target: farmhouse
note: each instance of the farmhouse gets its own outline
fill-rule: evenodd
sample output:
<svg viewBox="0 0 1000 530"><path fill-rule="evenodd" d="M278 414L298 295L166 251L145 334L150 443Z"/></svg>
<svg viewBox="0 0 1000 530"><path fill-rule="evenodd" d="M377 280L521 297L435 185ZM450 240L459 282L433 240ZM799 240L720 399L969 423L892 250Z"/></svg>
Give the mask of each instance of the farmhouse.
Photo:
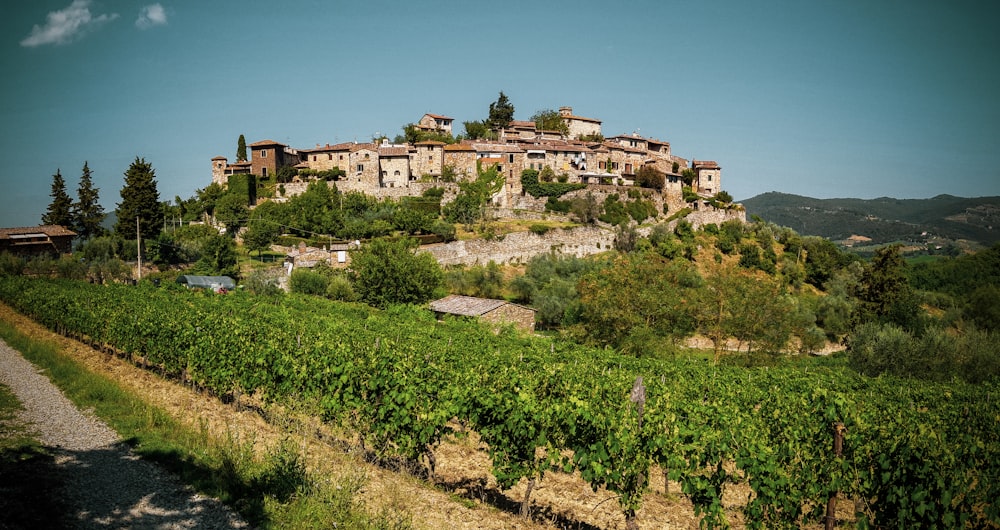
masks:
<svg viewBox="0 0 1000 530"><path fill-rule="evenodd" d="M450 295L450 296L431 302L430 307L439 318L445 314L464 316L477 318L486 322L512 324L522 330L533 331L535 322L535 310L502 300L488 299L458 295Z"/></svg>
<svg viewBox="0 0 1000 530"><path fill-rule="evenodd" d="M70 253L72 249L72 240L78 234L62 226L56 225L44 225L33 227L0 228L0 252L7 251L18 256L28 258L45 255L54 256Z"/></svg>

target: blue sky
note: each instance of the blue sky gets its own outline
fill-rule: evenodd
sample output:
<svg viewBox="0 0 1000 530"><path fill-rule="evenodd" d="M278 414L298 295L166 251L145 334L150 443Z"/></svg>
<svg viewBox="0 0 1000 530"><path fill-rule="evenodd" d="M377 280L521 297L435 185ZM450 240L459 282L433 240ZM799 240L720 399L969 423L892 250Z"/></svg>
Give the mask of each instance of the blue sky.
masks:
<svg viewBox="0 0 1000 530"><path fill-rule="evenodd" d="M37 225L48 204L52 173L60 169L74 198L83 162L88 161L106 210L115 209L125 170L138 155L154 165L161 199L186 198L210 183L210 159L218 154L234 159L238 135L245 134L248 143L269 138L300 148L351 140L365 141L380 132L392 137L427 112L448 115L458 122L482 119L503 89L522 120L540 110L572 105L575 114L602 119L605 136L633 132L671 142L675 155L717 161L723 167L723 187L739 200L772 190L818 197L925 198L944 193L962 196L1000 195L1000 5L992 1L711 1L683 3L664 1L503 1L240 2L85 0L42 0L9 6L0 22L0 139L0 227Z"/></svg>

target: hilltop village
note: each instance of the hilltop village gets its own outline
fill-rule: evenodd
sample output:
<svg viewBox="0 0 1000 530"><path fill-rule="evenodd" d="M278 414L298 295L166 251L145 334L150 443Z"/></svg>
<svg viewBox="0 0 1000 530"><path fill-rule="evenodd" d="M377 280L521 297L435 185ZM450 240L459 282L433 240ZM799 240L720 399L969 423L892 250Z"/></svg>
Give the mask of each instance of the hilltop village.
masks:
<svg viewBox="0 0 1000 530"><path fill-rule="evenodd" d="M495 139L464 140L454 143L431 140L392 144L388 139L367 143L351 142L297 149L269 139L250 143L250 159L231 162L224 156L212 158L212 181L225 186L230 176L243 173L268 178L287 165L299 174L283 186L275 201L303 192L310 179L302 176L337 169L344 173L333 181L341 192L359 191L379 198L417 196L430 187L446 185L452 180L475 179L478 167L495 166L505 180L504 188L492 198L492 206L502 209L537 210L541 204L522 189L521 176L523 169L548 170L561 182L585 184L592 191L612 192L617 188L634 186L637 173L646 166L653 166L666 177L657 200L673 211L684 207L682 173L686 168L694 171L691 190L706 199L721 191L721 167L714 161L689 160L673 155L669 142L633 134L603 137L601 120L574 115L572 107L561 107L558 114L566 126L561 130L539 130L533 121L510 121L507 127L496 130ZM425 114L413 126L418 130L452 137L454 119L445 115Z"/></svg>

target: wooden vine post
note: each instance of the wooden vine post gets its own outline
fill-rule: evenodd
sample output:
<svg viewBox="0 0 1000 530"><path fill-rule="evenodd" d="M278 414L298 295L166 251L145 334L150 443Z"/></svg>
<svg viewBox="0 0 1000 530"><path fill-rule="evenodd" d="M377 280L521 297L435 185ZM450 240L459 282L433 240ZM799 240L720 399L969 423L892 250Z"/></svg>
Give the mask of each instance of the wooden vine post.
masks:
<svg viewBox="0 0 1000 530"><path fill-rule="evenodd" d="M638 418L638 434L641 435L643 420L644 407L646 400L646 389L644 385L642 376L637 376L629 397L630 401L635 405ZM639 528L634 510L628 509L625 513L627 530L638 530ZM636 489L641 490L644 486L641 479Z"/></svg>
<svg viewBox="0 0 1000 530"><path fill-rule="evenodd" d="M840 422L833 423L834 441L833 448L835 457L839 459L842 455L844 433L846 429L844 424ZM838 492L834 491L828 501L825 522L825 530L832 530L835 528L836 520L835 512Z"/></svg>

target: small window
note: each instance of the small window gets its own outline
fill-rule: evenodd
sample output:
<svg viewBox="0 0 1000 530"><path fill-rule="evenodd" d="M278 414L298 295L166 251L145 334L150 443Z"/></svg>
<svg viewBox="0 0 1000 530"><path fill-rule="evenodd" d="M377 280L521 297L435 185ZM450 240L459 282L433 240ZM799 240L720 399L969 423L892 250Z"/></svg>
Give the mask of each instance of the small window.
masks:
<svg viewBox="0 0 1000 530"><path fill-rule="evenodd" d="M333 160L333 156L332 154L328 154L328 160Z"/></svg>
<svg viewBox="0 0 1000 530"><path fill-rule="evenodd" d="M267 151L262 150L261 152L260 150L261 158L267 158Z"/></svg>
<svg viewBox="0 0 1000 530"><path fill-rule="evenodd" d="M399 170L395 170L394 172L394 176L400 176L401 174Z"/></svg>
<svg viewBox="0 0 1000 530"><path fill-rule="evenodd" d="M431 156L428 156L428 162L433 162L433 155L429 155Z"/></svg>
<svg viewBox="0 0 1000 530"><path fill-rule="evenodd" d="M263 167L262 170L262 175L263 177L267 177L268 175L268 169L267 167Z"/></svg>
<svg viewBox="0 0 1000 530"><path fill-rule="evenodd" d="M712 175L708 175L708 181L711 182L712 180Z"/></svg>
<svg viewBox="0 0 1000 530"><path fill-rule="evenodd" d="M317 155L313 155L313 157L312 157L314 162L317 161Z"/></svg>
<svg viewBox="0 0 1000 530"><path fill-rule="evenodd" d="M366 160L370 158L370 153L365 153L365 157L364 157Z"/></svg>
<svg viewBox="0 0 1000 530"><path fill-rule="evenodd" d="M362 172L364 168L365 167L361 164L358 164L357 167L357 172Z"/></svg>
<svg viewBox="0 0 1000 530"><path fill-rule="evenodd" d="M512 164L514 163L514 154L509 154L508 157L508 162Z"/></svg>
<svg viewBox="0 0 1000 530"><path fill-rule="evenodd" d="M343 160L343 155L341 155L343 154L339 155L339 160Z"/></svg>

